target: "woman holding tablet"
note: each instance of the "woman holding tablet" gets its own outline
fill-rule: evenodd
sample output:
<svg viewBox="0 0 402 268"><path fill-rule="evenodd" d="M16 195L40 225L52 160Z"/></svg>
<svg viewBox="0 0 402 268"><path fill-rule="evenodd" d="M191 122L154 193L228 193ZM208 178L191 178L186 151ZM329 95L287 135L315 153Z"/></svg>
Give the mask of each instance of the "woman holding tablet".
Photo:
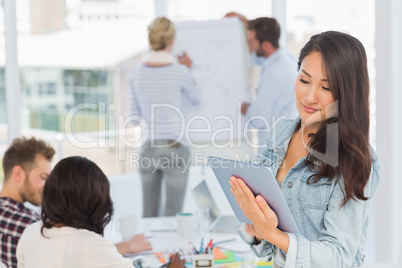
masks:
<svg viewBox="0 0 402 268"><path fill-rule="evenodd" d="M244 213L253 224L240 224L239 232L243 240L250 245L256 255L270 259L275 256L274 267L361 267L364 259L363 253L367 236L369 204L379 183L379 165L374 151L369 144L369 81L366 54L363 46L356 38L344 33L330 31L313 36L301 51L298 63L298 76L295 84L296 102L299 118L295 120L283 120L270 130L263 153L259 156L262 164L270 167L280 186L281 190L299 229L298 234L286 233L278 229L278 217L261 196L254 197L250 190L240 178L230 178L231 190Z"/></svg>

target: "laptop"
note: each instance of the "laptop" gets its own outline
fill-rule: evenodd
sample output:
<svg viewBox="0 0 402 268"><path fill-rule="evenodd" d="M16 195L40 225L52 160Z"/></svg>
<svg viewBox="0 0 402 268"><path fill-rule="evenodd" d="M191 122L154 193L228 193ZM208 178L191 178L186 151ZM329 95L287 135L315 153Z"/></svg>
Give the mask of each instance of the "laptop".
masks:
<svg viewBox="0 0 402 268"><path fill-rule="evenodd" d="M214 200L206 182L204 178L192 188L192 193L195 199L197 206L201 209L209 209L210 231L216 233L236 233L238 222L237 218L233 215L222 215L219 210Z"/></svg>

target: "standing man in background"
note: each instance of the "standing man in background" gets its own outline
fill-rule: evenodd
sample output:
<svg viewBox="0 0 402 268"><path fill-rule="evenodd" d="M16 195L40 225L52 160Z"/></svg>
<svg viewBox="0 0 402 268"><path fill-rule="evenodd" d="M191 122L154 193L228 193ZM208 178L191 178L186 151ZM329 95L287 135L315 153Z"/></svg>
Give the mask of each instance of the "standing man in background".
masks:
<svg viewBox="0 0 402 268"><path fill-rule="evenodd" d="M271 126L280 118L289 119L297 117L297 111L295 107L295 102L294 85L297 74L297 67L296 60L279 47L280 27L277 21L274 18L262 17L256 19L249 24L248 33L249 45L255 54L260 59L257 63L261 64L261 68L260 80L257 93L255 99L250 103L243 102L241 106L241 113L246 116L246 120L250 120L250 127L259 129L258 140L259 153L264 145L266 135Z"/></svg>

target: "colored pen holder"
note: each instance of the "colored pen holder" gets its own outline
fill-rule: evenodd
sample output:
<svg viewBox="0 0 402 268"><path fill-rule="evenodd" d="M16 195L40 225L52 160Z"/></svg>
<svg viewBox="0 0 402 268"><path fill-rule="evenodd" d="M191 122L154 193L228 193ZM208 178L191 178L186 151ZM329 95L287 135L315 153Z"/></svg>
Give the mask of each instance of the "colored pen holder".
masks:
<svg viewBox="0 0 402 268"><path fill-rule="evenodd" d="M209 268L214 267L214 258L213 254L194 254L193 257L193 268Z"/></svg>

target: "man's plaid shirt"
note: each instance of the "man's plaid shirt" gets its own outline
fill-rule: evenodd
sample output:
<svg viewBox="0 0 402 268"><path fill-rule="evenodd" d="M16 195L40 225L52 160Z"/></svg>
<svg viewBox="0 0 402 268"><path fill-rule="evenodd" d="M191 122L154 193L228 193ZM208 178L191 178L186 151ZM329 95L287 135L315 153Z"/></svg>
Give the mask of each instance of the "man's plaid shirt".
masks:
<svg viewBox="0 0 402 268"><path fill-rule="evenodd" d="M25 228L32 223L40 220L40 216L34 211L26 207L22 204L10 198L5 197L0 199L0 237L1 241L0 252L1 261L10 268L17 268L16 249L17 245L20 238Z"/></svg>

